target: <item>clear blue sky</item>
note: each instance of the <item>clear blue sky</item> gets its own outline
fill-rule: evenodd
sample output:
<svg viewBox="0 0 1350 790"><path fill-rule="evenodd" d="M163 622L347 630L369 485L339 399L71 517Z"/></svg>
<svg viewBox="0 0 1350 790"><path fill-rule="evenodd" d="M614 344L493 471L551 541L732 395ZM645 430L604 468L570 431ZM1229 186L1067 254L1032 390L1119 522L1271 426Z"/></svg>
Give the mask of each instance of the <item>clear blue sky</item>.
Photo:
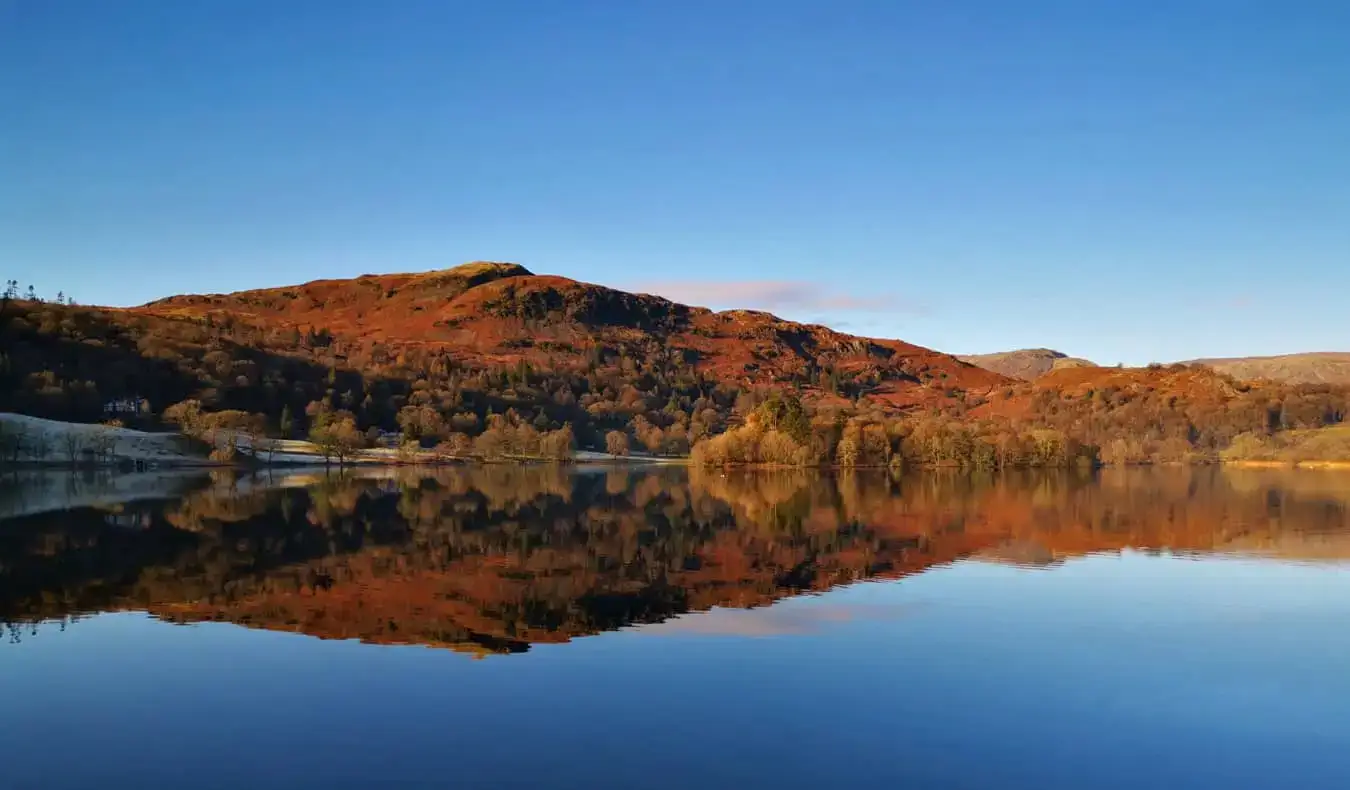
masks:
<svg viewBox="0 0 1350 790"><path fill-rule="evenodd" d="M360 274L442 268L473 259L515 260L537 271L690 299L717 307L749 306L959 353L1045 345L1107 363L1350 348L1350 4L1339 0L844 2L782 0L457 2L453 0L0 0L0 274L90 303L129 305L176 292L222 291Z"/></svg>

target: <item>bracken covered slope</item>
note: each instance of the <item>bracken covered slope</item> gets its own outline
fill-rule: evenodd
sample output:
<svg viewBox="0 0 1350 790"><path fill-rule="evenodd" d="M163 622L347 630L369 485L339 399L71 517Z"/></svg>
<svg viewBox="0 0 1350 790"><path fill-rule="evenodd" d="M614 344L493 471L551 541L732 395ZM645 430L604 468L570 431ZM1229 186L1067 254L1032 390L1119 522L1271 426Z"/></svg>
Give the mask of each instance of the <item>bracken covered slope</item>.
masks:
<svg viewBox="0 0 1350 790"><path fill-rule="evenodd" d="M516 264L477 262L442 271L414 274L371 275L349 280L322 280L296 286L217 295L172 297L137 308L135 312L168 317L238 321L267 328L292 328L301 333L320 329L346 341L432 348L449 352L460 365L503 367L525 362L540 370L577 369L607 350L640 356L646 351L672 353L702 375L725 384L821 386L820 396L841 378L861 384L867 399L884 407L901 408L947 402L957 393L983 394L1005 382L1003 377L935 351L900 341L864 338L782 319L763 312L741 310L720 312L554 276L536 275Z"/></svg>

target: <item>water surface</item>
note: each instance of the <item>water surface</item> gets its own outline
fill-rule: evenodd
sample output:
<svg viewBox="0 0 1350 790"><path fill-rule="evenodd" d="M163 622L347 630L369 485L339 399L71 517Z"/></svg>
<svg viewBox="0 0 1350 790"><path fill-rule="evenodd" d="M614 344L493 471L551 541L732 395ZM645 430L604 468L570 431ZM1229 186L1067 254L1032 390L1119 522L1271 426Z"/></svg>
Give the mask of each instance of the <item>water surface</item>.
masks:
<svg viewBox="0 0 1350 790"><path fill-rule="evenodd" d="M1108 473L1097 477L822 476L500 467L438 473L378 472L355 476L169 478L158 489L142 480L0 478L0 512L24 513L0 522L0 700L4 787L831 787L867 784L927 788L1350 787L1350 565L1350 477L1334 473L1177 470Z"/></svg>

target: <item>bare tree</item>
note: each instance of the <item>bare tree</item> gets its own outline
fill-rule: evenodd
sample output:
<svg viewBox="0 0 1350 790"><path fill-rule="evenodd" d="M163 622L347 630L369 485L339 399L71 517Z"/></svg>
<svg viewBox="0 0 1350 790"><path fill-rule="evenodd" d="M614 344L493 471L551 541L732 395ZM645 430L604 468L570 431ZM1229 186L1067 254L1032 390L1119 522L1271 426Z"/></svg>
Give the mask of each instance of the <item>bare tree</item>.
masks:
<svg viewBox="0 0 1350 790"><path fill-rule="evenodd" d="M72 465L77 462L84 445L79 434L73 430L69 430L59 438L60 448Z"/></svg>
<svg viewBox="0 0 1350 790"><path fill-rule="evenodd" d="M116 456L117 438L114 428L109 427L98 427L90 440L91 448L100 460L106 462L111 460Z"/></svg>
<svg viewBox="0 0 1350 790"><path fill-rule="evenodd" d="M26 449L28 429L25 424L17 421L13 422L0 422L0 460L8 460L12 463L17 463L20 455Z"/></svg>
<svg viewBox="0 0 1350 790"><path fill-rule="evenodd" d="M31 438L25 443L25 450L32 461L42 461L47 460L49 455L53 452L53 443L49 434L39 428L34 431Z"/></svg>
<svg viewBox="0 0 1350 790"><path fill-rule="evenodd" d="M265 454L266 458L266 463L270 466L273 462L274 456L281 448L281 441L277 438L265 436L251 438L250 442L255 458L260 453Z"/></svg>

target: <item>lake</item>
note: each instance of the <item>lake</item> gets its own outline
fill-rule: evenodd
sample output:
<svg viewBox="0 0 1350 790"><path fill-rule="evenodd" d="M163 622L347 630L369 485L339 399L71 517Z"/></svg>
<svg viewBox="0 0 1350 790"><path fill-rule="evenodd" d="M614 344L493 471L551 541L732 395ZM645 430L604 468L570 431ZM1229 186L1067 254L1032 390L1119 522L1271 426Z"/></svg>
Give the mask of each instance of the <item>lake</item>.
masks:
<svg viewBox="0 0 1350 790"><path fill-rule="evenodd" d="M76 476L47 473L0 476L0 785L9 788L164 787L238 788L355 787L774 788L1348 788L1350 775L1350 474L1205 468L1107 471L1094 476L827 475L540 467L361 471L353 474Z"/></svg>

